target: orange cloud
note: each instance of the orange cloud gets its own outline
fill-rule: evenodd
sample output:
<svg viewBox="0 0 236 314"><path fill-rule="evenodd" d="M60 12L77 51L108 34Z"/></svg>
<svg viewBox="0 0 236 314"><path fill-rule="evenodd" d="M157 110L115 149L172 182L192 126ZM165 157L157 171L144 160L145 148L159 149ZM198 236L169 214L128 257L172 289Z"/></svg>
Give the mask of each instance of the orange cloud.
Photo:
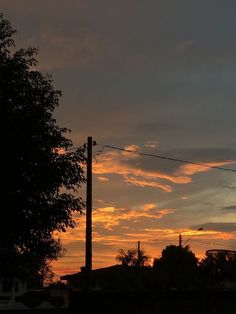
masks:
<svg viewBox="0 0 236 314"><path fill-rule="evenodd" d="M133 177L125 177L125 181L131 184L136 186L147 187L159 188L164 191L167 192L171 192L172 190L172 188L168 185L162 184L158 182L150 181Z"/></svg>
<svg viewBox="0 0 236 314"><path fill-rule="evenodd" d="M157 207L156 204L150 203L146 203L148 204L144 204L143 209L145 211L147 211L153 209Z"/></svg>
<svg viewBox="0 0 236 314"><path fill-rule="evenodd" d="M144 204L144 207L134 209L134 208L130 209L110 207L97 208L94 212L93 216L93 220L94 226L99 225L108 230L112 230L114 226L120 225L121 221L136 221L140 219L147 218L160 219L164 216L169 215L174 213L174 209L164 209L160 210L152 203L153 207L149 204Z"/></svg>
<svg viewBox="0 0 236 314"><path fill-rule="evenodd" d="M125 146L124 149L130 151L135 152L131 154L129 153L131 152L128 152L122 151L122 155L128 157L128 159L132 159L140 157L138 156L140 155L134 153L139 150L139 146L132 144L131 145Z"/></svg>
<svg viewBox="0 0 236 314"><path fill-rule="evenodd" d="M172 214L176 212L172 209L162 209L164 210L160 210L159 212L162 216Z"/></svg>
<svg viewBox="0 0 236 314"><path fill-rule="evenodd" d="M107 177L99 176L97 178L99 181L108 182L109 180Z"/></svg>
<svg viewBox="0 0 236 314"><path fill-rule="evenodd" d="M192 179L186 176L173 176L156 171L145 170L140 168L136 168L133 166L129 166L125 165L120 162L113 159L106 159L99 162L94 165L93 170L95 174L118 174L124 176L132 175L146 178L155 179L164 179L169 181L173 183L182 184L190 183Z"/></svg>
<svg viewBox="0 0 236 314"><path fill-rule="evenodd" d="M176 173L176 174L183 175L193 175L197 173L209 171L211 168L206 167L204 166L192 164L187 164L180 166L180 167ZM208 162L207 165L209 165L211 167L219 167L227 165L236 163L235 159L234 161L230 161L214 162Z"/></svg>
<svg viewBox="0 0 236 314"><path fill-rule="evenodd" d="M192 182L191 178L187 176L166 174L162 172L153 170L146 170L141 168L136 165L128 165L124 163L124 159L122 162L122 154L114 151L110 151L102 155L102 158L93 166L93 170L94 174L101 178L103 175L110 174L117 174L121 176L124 180L126 182L137 186L159 188L166 192L171 192L172 188L167 184L160 182L159 183L159 179L168 181L172 183L179 184L186 184ZM135 158L140 157L135 155L134 154Z"/></svg>
<svg viewBox="0 0 236 314"><path fill-rule="evenodd" d="M175 173L171 175L160 171L143 169L138 166L138 163L131 165L127 165L122 158L127 157L130 159L139 158L140 156L136 154L132 154L125 152L110 151L104 154L103 154L101 159L95 165L94 163L93 172L98 175L111 174L118 174L123 178L125 182L138 186L147 187L157 188L162 190L166 192L171 192L172 190L171 186L165 183L159 182L160 179L168 181L175 184L187 184L193 182L190 176L197 173L206 172L212 169L210 167L218 167L236 163L235 160L216 162L212 161L208 162L209 168L202 165L188 164L181 165ZM135 152L139 147L135 145L129 145L124 148ZM99 176L100 180L102 180L103 176Z"/></svg>

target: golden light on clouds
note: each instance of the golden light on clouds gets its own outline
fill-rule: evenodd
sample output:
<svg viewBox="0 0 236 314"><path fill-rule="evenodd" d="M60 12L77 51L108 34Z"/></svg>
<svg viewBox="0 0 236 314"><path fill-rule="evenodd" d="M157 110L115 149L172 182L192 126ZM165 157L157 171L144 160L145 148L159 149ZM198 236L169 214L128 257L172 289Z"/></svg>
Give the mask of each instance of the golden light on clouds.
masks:
<svg viewBox="0 0 236 314"><path fill-rule="evenodd" d="M107 182L110 180L106 177L100 176L97 176L97 179L100 181Z"/></svg>
<svg viewBox="0 0 236 314"><path fill-rule="evenodd" d="M173 176L157 171L150 171L146 170L136 167L132 166L128 166L124 164L117 160L114 160L111 156L111 159L107 159L107 158L98 162L98 163L94 164L93 170L95 174L116 174L124 176L133 175L139 177L141 177L153 179L164 179L169 181L173 183L182 184L190 183L192 179L186 176Z"/></svg>
<svg viewBox="0 0 236 314"><path fill-rule="evenodd" d="M146 211L156 208L156 204L150 203L145 204L143 206L143 210Z"/></svg>
<svg viewBox="0 0 236 314"><path fill-rule="evenodd" d="M106 207L96 208L93 214L93 222L94 226L99 225L105 229L112 230L113 227L120 225L122 221L126 222L131 221L141 220L145 218L160 219L167 215L173 214L175 210L171 209L158 209L158 207L153 204L145 204L139 208L129 208L131 209L124 208Z"/></svg>
<svg viewBox="0 0 236 314"><path fill-rule="evenodd" d="M143 187L147 187L158 188L166 192L171 192L172 190L172 189L169 185L163 184L157 182L144 180L145 179L140 179L136 177L131 177L125 176L125 182L129 183L133 185Z"/></svg>
<svg viewBox="0 0 236 314"><path fill-rule="evenodd" d="M102 154L102 158L99 159L97 163L94 164L93 169L94 174L97 175L98 180L102 181L106 180L104 175L109 175L113 174L120 175L124 181L132 185L143 187L148 187L160 189L165 192L172 192L172 187L168 184L161 182L163 180L176 184L187 184L193 181L191 178L185 175L173 175L169 174L156 170L151 170L143 169L135 164L131 164L127 165L124 160L121 159L122 155L131 159L137 159L140 157L135 154L131 154L127 152L121 152L110 151ZM135 151L139 147L132 145L128 148Z"/></svg>
<svg viewBox="0 0 236 314"><path fill-rule="evenodd" d="M124 147L125 150L129 151L131 152L121 151L123 152L121 152L122 156L124 156L128 158L129 159L134 159L138 157L138 154L135 154L135 152L139 150L140 148L139 146L132 144ZM131 154L129 153L132 152L134 152Z"/></svg>
<svg viewBox="0 0 236 314"><path fill-rule="evenodd" d="M99 208L100 213L101 212L106 212L104 213L111 212L115 212L116 211L115 207L106 207L102 208Z"/></svg>
<svg viewBox="0 0 236 314"><path fill-rule="evenodd" d="M176 173L182 175L193 175L197 173L210 171L208 170L212 169L204 166L192 164L187 164L180 166L180 167ZM220 167L236 163L236 160L232 161L231 159L230 161L214 162L208 162L205 164L211 167Z"/></svg>

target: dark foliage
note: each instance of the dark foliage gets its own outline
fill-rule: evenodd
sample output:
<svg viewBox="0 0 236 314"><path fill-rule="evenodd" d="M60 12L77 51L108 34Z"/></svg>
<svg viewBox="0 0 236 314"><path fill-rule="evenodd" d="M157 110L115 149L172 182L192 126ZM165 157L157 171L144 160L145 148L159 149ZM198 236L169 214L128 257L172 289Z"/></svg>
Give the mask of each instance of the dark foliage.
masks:
<svg viewBox="0 0 236 314"><path fill-rule="evenodd" d="M217 254L211 255L208 256L201 260L199 264L200 272L201 270L201 275L204 281L205 285L210 286L215 285L219 285L219 287L221 283L225 281L231 281L235 283L236 285L236 254L229 256L223 252L218 252Z"/></svg>
<svg viewBox="0 0 236 314"><path fill-rule="evenodd" d="M0 18L0 100L2 147L2 187L1 191L2 195L0 239L0 277L19 276L26 278L33 274L43 273L50 260L58 257L62 249L60 241L53 239L53 231L65 231L67 227L74 227L72 214L75 210L81 212L84 205L81 198L75 196L75 192L85 180L81 165L85 160L83 149L79 149L74 153L67 151L72 145L71 140L67 139L65 135L69 130L58 126L53 116L53 112L58 105L61 92L53 89L51 77L35 70L37 50L33 48L16 50L12 36L15 32L9 23L1 13Z"/></svg>
<svg viewBox="0 0 236 314"><path fill-rule="evenodd" d="M149 260L150 260L149 256L147 256L143 250L132 249L128 249L126 252L124 249L120 249L119 252L120 253L116 256L116 260L120 262L124 266L149 266Z"/></svg>
<svg viewBox="0 0 236 314"><path fill-rule="evenodd" d="M190 250L188 246L184 247L180 246L170 245L165 248L162 252L162 255L160 259L155 259L154 262L153 268L157 270L159 277L159 281L164 289L181 288L187 289L196 287L197 275L197 259L194 253Z"/></svg>

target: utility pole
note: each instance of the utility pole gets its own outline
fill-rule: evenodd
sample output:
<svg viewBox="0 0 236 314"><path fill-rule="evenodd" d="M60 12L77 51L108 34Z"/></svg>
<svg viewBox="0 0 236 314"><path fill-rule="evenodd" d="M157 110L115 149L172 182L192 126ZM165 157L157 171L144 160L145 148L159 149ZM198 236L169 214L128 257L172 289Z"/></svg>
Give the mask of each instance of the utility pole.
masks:
<svg viewBox="0 0 236 314"><path fill-rule="evenodd" d="M183 235L179 234L179 247L182 247L182 236Z"/></svg>
<svg viewBox="0 0 236 314"><path fill-rule="evenodd" d="M86 287L88 291L91 290L91 286L92 264L92 148L93 144L92 137L88 137L87 142L87 182L86 203L86 259L85 264L87 276L87 287Z"/></svg>
<svg viewBox="0 0 236 314"><path fill-rule="evenodd" d="M140 254L141 246L141 242L139 240L138 242L138 256Z"/></svg>
<svg viewBox="0 0 236 314"><path fill-rule="evenodd" d="M140 265L141 263L141 259L140 261L141 256L140 252L141 254L141 243L142 242L138 241L138 253L137 251L138 257L138 266L142 266Z"/></svg>

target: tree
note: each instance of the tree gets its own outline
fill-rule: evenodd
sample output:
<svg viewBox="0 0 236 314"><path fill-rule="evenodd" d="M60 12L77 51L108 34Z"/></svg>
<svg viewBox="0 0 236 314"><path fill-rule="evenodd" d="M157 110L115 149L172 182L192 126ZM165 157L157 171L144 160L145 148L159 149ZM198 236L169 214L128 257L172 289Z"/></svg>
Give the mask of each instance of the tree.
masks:
<svg viewBox="0 0 236 314"><path fill-rule="evenodd" d="M206 285L216 284L222 281L226 280L230 280L235 281L236 279L236 254L234 251L224 250L207 250L207 256L200 261L199 266L202 275L202 279Z"/></svg>
<svg viewBox="0 0 236 314"><path fill-rule="evenodd" d="M123 266L149 266L149 260L150 260L149 256L145 255L145 253L143 250L131 249L130 249L126 251L120 248L119 253L116 257L116 260L122 263Z"/></svg>
<svg viewBox="0 0 236 314"><path fill-rule="evenodd" d="M70 130L58 126L52 113L59 104L61 92L53 89L51 76L35 70L37 62L35 57L38 51L33 48L15 50L13 36L16 32L8 21L0 13L0 95L2 147L2 167L1 176L3 184L2 191L2 204L5 204L1 212L0 247L0 277L21 277L27 278L43 273L43 269L48 267L50 260L55 259L60 255L62 248L60 241L53 237L53 231L64 232L67 227L74 227L73 212L81 212L84 206L83 200L75 194L85 180L82 165L85 161L84 150L80 148L73 152L68 149L72 147L72 141L65 136Z"/></svg>
<svg viewBox="0 0 236 314"><path fill-rule="evenodd" d="M183 288L194 287L197 273L197 263L198 259L196 258L194 253L189 249L189 245L184 247L180 246L170 245L165 248L162 252L162 256L158 259L154 260L153 268L156 269L160 276L160 281L162 282L162 286L166 288Z"/></svg>

